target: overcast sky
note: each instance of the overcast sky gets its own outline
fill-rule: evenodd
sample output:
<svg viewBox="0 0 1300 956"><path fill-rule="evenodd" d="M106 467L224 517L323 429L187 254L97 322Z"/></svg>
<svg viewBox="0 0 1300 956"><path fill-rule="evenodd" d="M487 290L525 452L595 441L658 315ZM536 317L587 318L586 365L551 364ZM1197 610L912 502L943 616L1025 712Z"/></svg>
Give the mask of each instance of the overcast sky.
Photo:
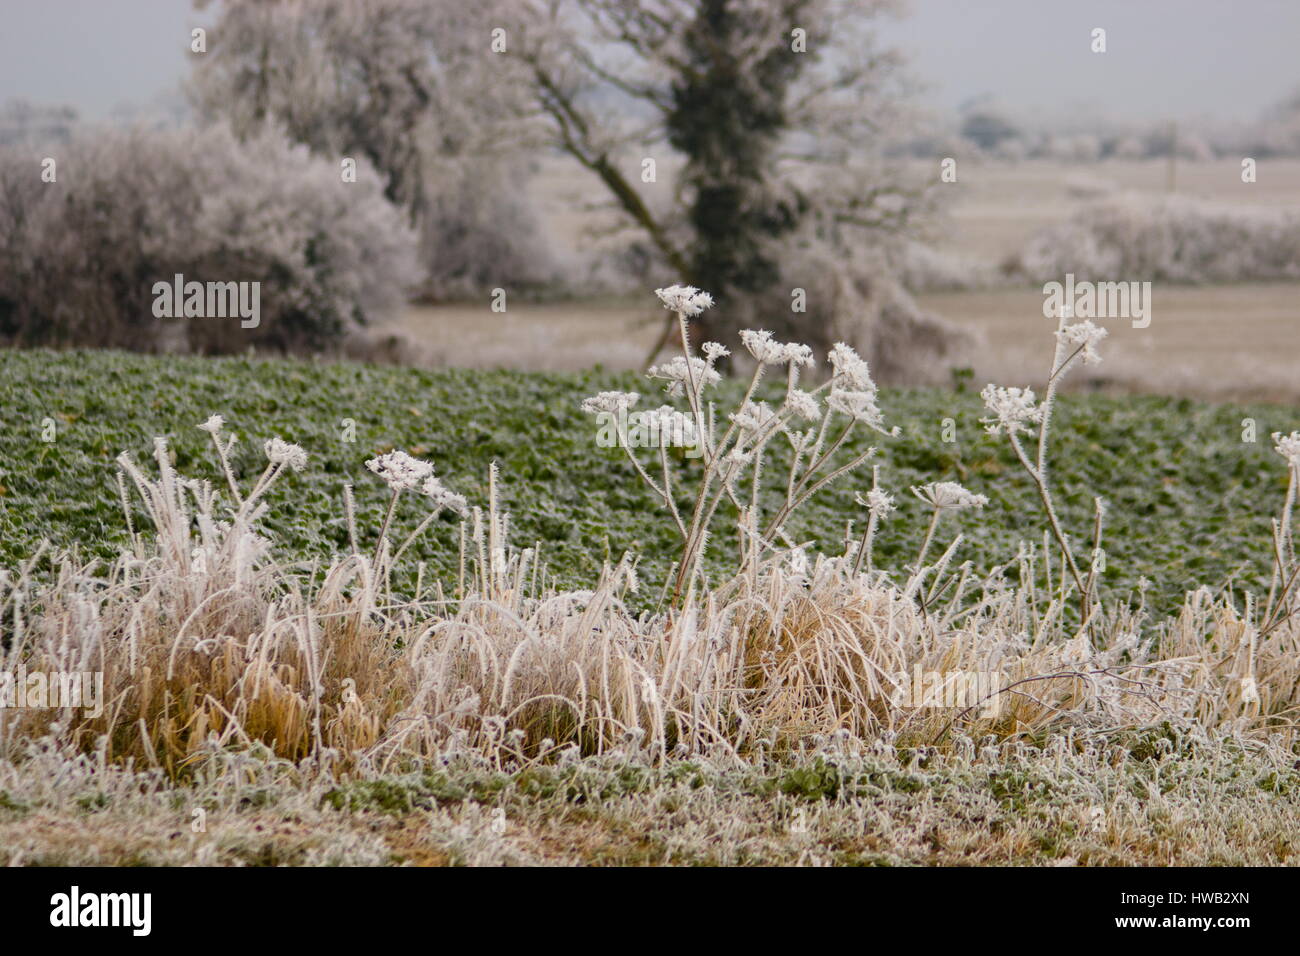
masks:
<svg viewBox="0 0 1300 956"><path fill-rule="evenodd" d="M1090 114L1140 122L1173 119L1250 119L1300 85L1300 0L911 0L911 16L886 28L886 37L909 54L915 75L928 86L925 102L947 110L985 93L1023 117L1050 119ZM210 10L196 16L187 0L4 0L0 13L0 102L13 96L47 104L72 104L89 118L105 117L121 103L143 104L174 89L186 72L190 27L213 18ZM1093 27L1106 28L1108 52L1094 55L1088 47Z"/></svg>
<svg viewBox="0 0 1300 956"><path fill-rule="evenodd" d="M1300 86L1300 0L911 0L911 15L885 29L882 34L910 56L914 74L930 87L925 99L937 107L953 109L971 97L988 94L1019 114L1055 119L1082 114L1132 121L1207 118L1218 122L1252 118ZM1091 53L1091 33L1097 26L1106 29L1107 53Z"/></svg>

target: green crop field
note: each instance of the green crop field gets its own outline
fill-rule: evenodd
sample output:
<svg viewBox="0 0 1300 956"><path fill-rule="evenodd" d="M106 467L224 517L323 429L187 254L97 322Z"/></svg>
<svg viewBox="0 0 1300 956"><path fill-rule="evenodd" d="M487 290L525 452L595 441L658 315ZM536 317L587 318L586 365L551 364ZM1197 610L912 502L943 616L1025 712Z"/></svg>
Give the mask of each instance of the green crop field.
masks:
<svg viewBox="0 0 1300 956"><path fill-rule="evenodd" d="M183 475L220 480L207 435L194 427L212 413L224 415L241 440L235 451L236 472L253 477L263 468L262 441L277 435L302 444L312 456L307 468L276 487L265 523L284 558L323 558L346 547L343 484L355 484L360 528L377 528L387 496L381 484L363 468L365 459L395 446L430 459L450 486L477 504L485 503L488 463L499 462L516 545L541 543L552 574L563 586L589 586L603 559L631 550L641 555L644 580L660 582L673 556L674 532L620 450L597 447L595 422L578 409L581 398L605 388L641 390L643 406L661 403L656 385L629 373L554 374L401 368L261 359L156 358L109 352L0 352L0 563L9 567L30 555L41 540L90 555L112 556L127 538L114 480L119 451L147 461L154 436L166 436ZM1067 395L1056 417L1052 467L1067 529L1079 539L1090 535L1093 494L1109 503L1104 582L1113 595L1123 596L1144 575L1152 584L1149 601L1170 612L1189 588L1234 580L1254 589L1267 585L1269 526L1285 491L1286 471L1271 449L1268 433L1300 425L1300 409L1274 405L1210 405L1177 398ZM919 482L952 479L990 497L988 509L953 522L967 536L958 555L984 569L1013 559L1021 539L1041 540L1042 521L1033 489L1003 441L983 433L981 402L973 390L885 390L881 401L888 423L902 426L899 438L877 439L882 485L897 495L901 506L878 538L879 565L891 568L912 558L924 531L926 508L906 491ZM837 552L846 522L864 518L853 497L867 479L861 474L831 488L800 513L791 535ZM449 581L457 563L455 519L447 516L419 542L420 558ZM417 500L402 500L397 520L412 527L422 514ZM718 396L729 406L740 385L724 382ZM1254 419L1257 442L1243 441L1244 419ZM945 417L955 424L955 442L942 441Z"/></svg>

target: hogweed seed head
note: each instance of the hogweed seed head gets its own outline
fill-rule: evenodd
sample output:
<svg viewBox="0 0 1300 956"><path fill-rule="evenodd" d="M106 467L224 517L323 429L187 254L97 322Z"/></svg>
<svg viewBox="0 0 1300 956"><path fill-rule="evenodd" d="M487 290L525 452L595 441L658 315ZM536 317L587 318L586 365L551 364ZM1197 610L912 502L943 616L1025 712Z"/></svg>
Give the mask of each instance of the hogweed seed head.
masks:
<svg viewBox="0 0 1300 956"><path fill-rule="evenodd" d="M740 333L742 342L750 353L760 364L769 365L791 363L797 366L816 364L810 346L793 343L781 343L774 340L771 332L763 330L745 330Z"/></svg>
<svg viewBox="0 0 1300 956"><path fill-rule="evenodd" d="M1069 347L1082 348L1082 358L1085 364L1098 364L1101 360L1100 354L1096 350L1096 346L1109 334L1105 328L1097 326L1090 320L1069 325L1055 333L1059 341Z"/></svg>
<svg viewBox="0 0 1300 956"><path fill-rule="evenodd" d="M214 414L201 424L197 426L199 429L207 432L214 436L220 433L224 426L225 422L224 418L220 415Z"/></svg>
<svg viewBox="0 0 1300 956"><path fill-rule="evenodd" d="M993 417L981 419L989 434L994 435L1005 433L1011 435L1028 430L1027 425L1041 422L1045 411L1035 404L1035 393L1029 388L1001 387L989 384L980 393L986 407Z"/></svg>
<svg viewBox="0 0 1300 956"><path fill-rule="evenodd" d="M747 431L756 432L764 430L776 418L776 414L771 410L766 402L747 402L742 408L729 416L738 428Z"/></svg>
<svg viewBox="0 0 1300 956"><path fill-rule="evenodd" d="M638 402L640 397L637 392L603 391L582 401L581 406L582 411L591 414L598 414L605 413L616 414L620 411L630 408Z"/></svg>
<svg viewBox="0 0 1300 956"><path fill-rule="evenodd" d="M714 306L714 301L711 295L694 287L676 284L654 291L666 308L692 318L702 313L704 309Z"/></svg>
<svg viewBox="0 0 1300 956"><path fill-rule="evenodd" d="M788 397L787 404L795 415L807 420L816 420L820 415L820 407L816 399L809 393L801 389L793 389Z"/></svg>
<svg viewBox="0 0 1300 956"><path fill-rule="evenodd" d="M970 492L957 482L946 481L911 487L912 493L937 510L958 510L968 508L980 509L987 505L989 500L985 495Z"/></svg>
<svg viewBox="0 0 1300 956"><path fill-rule="evenodd" d="M268 460L273 464L286 464L295 471L301 471L306 465L308 456L304 449L298 445L286 442L276 437L265 442L264 449Z"/></svg>
<svg viewBox="0 0 1300 956"><path fill-rule="evenodd" d="M879 520L884 518L896 509L895 498L878 488L873 488L864 495L860 493L856 495L857 503L868 508L869 512Z"/></svg>
<svg viewBox="0 0 1300 956"><path fill-rule="evenodd" d="M468 509L466 499L461 495L453 492L446 488L437 476L430 474L424 481L420 488L422 493L432 499L435 508L444 508L463 515L467 513Z"/></svg>
<svg viewBox="0 0 1300 956"><path fill-rule="evenodd" d="M827 406L833 410L875 428L883 430L883 414L877 404L877 393L874 387L864 390L845 390L833 388L827 399Z"/></svg>
<svg viewBox="0 0 1300 956"><path fill-rule="evenodd" d="M403 451L397 450L367 461L365 466L376 474L391 488L397 491L415 489L421 481L432 474L433 466L429 463L412 456Z"/></svg>
<svg viewBox="0 0 1300 956"><path fill-rule="evenodd" d="M719 359L725 357L730 356L730 351L720 343L711 341L703 343L701 350L709 364L713 364Z"/></svg>
<svg viewBox="0 0 1300 956"><path fill-rule="evenodd" d="M1300 469L1300 431L1294 431L1287 435L1277 432L1271 434L1276 453L1284 457L1293 468Z"/></svg>
<svg viewBox="0 0 1300 956"><path fill-rule="evenodd" d="M842 379L842 387L850 391L875 391L876 386L870 375L868 363L850 346L842 342L836 344L829 353L829 361L837 377Z"/></svg>
<svg viewBox="0 0 1300 956"><path fill-rule="evenodd" d="M705 388L721 381L721 374L706 360L696 357L691 357L689 367L685 356L678 356L661 365L652 366L647 372L647 377L667 380L666 392L674 396L683 396L687 387L693 380L697 394Z"/></svg>

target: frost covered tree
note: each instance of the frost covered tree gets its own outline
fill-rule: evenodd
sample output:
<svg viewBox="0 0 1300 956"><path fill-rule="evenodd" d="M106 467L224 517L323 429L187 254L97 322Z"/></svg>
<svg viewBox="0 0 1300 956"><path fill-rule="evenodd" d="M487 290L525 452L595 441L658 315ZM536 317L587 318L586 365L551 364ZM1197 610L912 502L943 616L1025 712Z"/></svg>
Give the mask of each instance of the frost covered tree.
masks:
<svg viewBox="0 0 1300 956"><path fill-rule="evenodd" d="M87 131L60 147L57 182L41 181L39 151L17 145L0 149L0 341L23 345L57 345L232 352L254 345L279 350L318 350L337 346L348 333L392 315L405 301L405 288L417 281L416 239L399 210L385 199L375 176L364 176L356 184L341 183L337 166L269 132L241 142L224 127L180 131L130 130ZM188 282L259 282L260 323L251 329L232 318L155 316L155 283L172 281L179 272Z"/></svg>
<svg viewBox="0 0 1300 956"><path fill-rule="evenodd" d="M759 326L824 348L841 338L866 349L885 375L912 370L946 350L946 327L920 313L887 273L888 248L923 206L924 191L884 164L879 147L905 117L897 56L879 45L872 28L893 3L838 0L529 0L516 15L522 40L510 54L523 65L554 145L575 159L601 183L629 224L645 235L659 262L661 276L707 289L720 305L697 320L697 335L733 344L739 327ZM646 183L647 161L653 161L657 176Z"/></svg>
<svg viewBox="0 0 1300 956"><path fill-rule="evenodd" d="M517 286L540 283L549 276L534 216L517 184L525 178L525 155L520 151L529 125L520 120L521 84L508 82L487 41L494 0L471 5L454 0L222 0L215 25L208 31L208 52L195 60L189 90L201 117L227 120L242 138L272 126L337 164L347 157L367 159L382 178L387 197L403 208L423 237L422 257L429 274L428 292L438 296L463 295L506 280ZM200 9L210 6L209 0L194 0Z"/></svg>

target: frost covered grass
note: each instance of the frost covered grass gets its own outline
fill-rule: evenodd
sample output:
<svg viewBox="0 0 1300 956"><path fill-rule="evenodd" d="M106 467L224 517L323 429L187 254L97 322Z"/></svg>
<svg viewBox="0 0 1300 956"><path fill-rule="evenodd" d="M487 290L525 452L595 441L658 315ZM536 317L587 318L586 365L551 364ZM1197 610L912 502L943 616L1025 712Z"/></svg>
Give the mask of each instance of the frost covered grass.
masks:
<svg viewBox="0 0 1300 956"><path fill-rule="evenodd" d="M1103 743L1065 737L997 752L970 747L963 753L904 751L810 753L781 761L676 760L660 765L614 758L591 758L571 765L504 769L466 758L407 773L347 781L312 775L262 754L228 754L204 763L189 787L177 790L155 775L128 771L95 755L73 755L37 744L27 761L0 764L0 865L791 865L1294 865L1300 855L1294 824L1300 784L1291 753L1265 744L1197 739L1163 727L1114 735Z"/></svg>
<svg viewBox="0 0 1300 956"><path fill-rule="evenodd" d="M756 331L741 336L753 370L744 390L727 392L712 365L726 350L690 341L688 318L712 302L694 289L659 290L683 326L683 355L649 373L668 393L660 417L681 416L702 452L697 462L659 447L621 449L627 481L648 485L654 517L669 530L669 562L653 574L636 551L607 552L582 589L555 583L536 544L517 540L515 511L501 496L511 477L490 464L485 487L471 488L415 450L389 449L343 477L334 517L342 535L337 548L294 559L276 547L273 514L295 480L316 466L312 450L274 433L241 443L221 414L190 422L216 462L203 478L179 470L171 441L156 437L151 463L122 452L114 487L126 533L117 554L101 560L45 549L0 576L1 671L103 673L103 709L0 709L0 764L9 812L24 814L59 794L26 799L41 760L61 765L53 779L120 779L121 796L192 806L199 794L270 774L266 799L292 808L297 787L322 826L281 850L290 862L393 861L392 846L331 814L397 806L405 816L425 809L446 826L441 851L421 831L418 853L467 862L506 862L542 850L503 843L501 816L473 799L446 813L437 792L472 790L484 773L546 806L567 773L637 779L618 813L650 815L685 773L717 774L716 818L701 830L689 819L641 862L686 861L727 815L753 823L718 861L848 861L797 842L766 848L757 832L788 812L788 796L837 801L800 817L789 833L843 837L859 826L868 862L1001 861L1059 856L1105 863L1141 829L1152 859L1179 852L1208 863L1231 851L1227 840L1171 851L1210 815L1225 833L1246 826L1257 837L1234 858L1276 863L1290 856L1279 809L1292 798L1300 665L1299 571L1292 530L1300 462L1300 432L1273 434L1273 464L1279 484L1260 587L1190 588L1171 617L1106 584L1103 531L1110 511L1097 499L1085 521L1061 507L1054 431L1060 386L1076 361L1098 361L1104 329L1061 320L1040 401L1029 387L986 387L982 427L1008 445L1024 476L999 480L1029 485L1038 513L1022 512L1019 547L1001 554L961 551L968 528L997 508L990 481L933 478L910 487L925 516L912 524L914 552L897 558L876 549L881 528L903 523L902 494L885 451L905 439L865 362L844 344L832 349L819 382L812 350ZM958 856L935 855L934 839L912 835L912 812L875 793L910 788L942 803L944 783L903 770L935 766L951 777L1012 774L1005 784L967 785L969 800L1011 801L1027 818L990 838L981 831L944 836ZM1170 799L1170 841L1162 817L1119 796L1145 792L1146 759L1191 766L1211 784L1226 763L1247 761L1253 787L1208 810L1205 785ZM829 547L801 535L794 519L836 485L856 489ZM1082 760L1090 781L1062 804L1028 812L1032 767L1054 780ZM1029 843L1044 813L1083 821L1064 846ZM598 414L628 409L640 396L607 390L568 401ZM429 542L450 552L451 579L432 573L417 555ZM253 840L236 813L222 840ZM535 809L516 811L553 843ZM222 841L191 840L222 863ZM1109 799L1090 789L1115 770ZM38 840L26 853L57 852Z"/></svg>

